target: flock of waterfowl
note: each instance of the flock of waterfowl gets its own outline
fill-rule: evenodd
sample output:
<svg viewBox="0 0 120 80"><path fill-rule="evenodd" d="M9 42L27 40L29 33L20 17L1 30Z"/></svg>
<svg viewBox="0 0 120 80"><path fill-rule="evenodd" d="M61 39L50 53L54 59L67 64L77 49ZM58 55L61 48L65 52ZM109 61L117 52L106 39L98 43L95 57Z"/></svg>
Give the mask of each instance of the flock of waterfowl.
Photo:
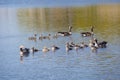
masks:
<svg viewBox="0 0 120 80"><path fill-rule="evenodd" d="M66 42L65 45L66 52L70 52L68 51L75 49L77 51L80 49L82 49L86 47L88 47L93 51L91 52L95 52L98 50L96 49L102 48L106 48L107 44L107 41L104 41L100 42L95 38L94 37L94 26L92 26L90 32L82 32L80 33L82 37L91 37L90 41L89 39L89 44L85 44L84 42L81 42L81 44L76 44L73 42ZM60 36L64 36L62 37L67 36L73 35L72 34L72 26L69 26L69 30L66 32L57 32L55 35L51 36L51 34L48 34L48 36L43 36L43 34L42 34L38 37L37 38L37 34L33 34L35 35L33 37L29 37L28 40L35 40L36 42L37 39L41 40L53 38L58 38ZM22 44L20 47L20 54L21 58L24 54L27 54L31 52L34 52L32 53L36 52L41 51L45 53L46 52L50 51L50 50L54 52L55 52L55 51L60 49L60 47L59 47L55 45L54 45L50 48L45 47L44 46L42 50L37 49L33 47L31 49L29 48L25 48Z"/></svg>

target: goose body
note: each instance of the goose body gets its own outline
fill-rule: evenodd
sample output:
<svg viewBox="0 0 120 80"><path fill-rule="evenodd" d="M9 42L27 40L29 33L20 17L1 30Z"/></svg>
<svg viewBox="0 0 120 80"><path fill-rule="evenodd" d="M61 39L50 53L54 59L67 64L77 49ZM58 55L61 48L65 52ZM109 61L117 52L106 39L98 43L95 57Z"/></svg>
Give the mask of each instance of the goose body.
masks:
<svg viewBox="0 0 120 80"><path fill-rule="evenodd" d="M70 36L72 34L71 29L72 31L72 27L70 25L69 28L68 32L58 32L58 35L63 36Z"/></svg>
<svg viewBox="0 0 120 80"><path fill-rule="evenodd" d="M51 50L46 47L45 46L42 50L42 52L47 52Z"/></svg>
<svg viewBox="0 0 120 80"><path fill-rule="evenodd" d="M56 50L60 49L60 48L54 45L53 45L51 49L54 53Z"/></svg>
<svg viewBox="0 0 120 80"><path fill-rule="evenodd" d="M68 51L72 50L72 46L71 48L68 42L67 42L65 46L66 48L66 52L70 52Z"/></svg>
<svg viewBox="0 0 120 80"><path fill-rule="evenodd" d="M25 53L29 53L29 48L25 48L24 46L20 46L20 52Z"/></svg>
<svg viewBox="0 0 120 80"><path fill-rule="evenodd" d="M106 48L107 42L108 41L101 41L103 42L99 42L98 45L100 48Z"/></svg>
<svg viewBox="0 0 120 80"><path fill-rule="evenodd" d="M40 51L39 50L33 47L32 46L31 50L33 53L36 52Z"/></svg>
<svg viewBox="0 0 120 80"><path fill-rule="evenodd" d="M21 57L26 56L26 57L29 56L30 50L29 48L25 48L24 46L20 46L20 55Z"/></svg>
<svg viewBox="0 0 120 80"><path fill-rule="evenodd" d="M34 36L28 38L28 40L36 40L37 38L37 34L34 34Z"/></svg>
<svg viewBox="0 0 120 80"><path fill-rule="evenodd" d="M92 36L94 34L93 31L94 27L92 25L91 30L91 32L81 32L81 36L84 37Z"/></svg>

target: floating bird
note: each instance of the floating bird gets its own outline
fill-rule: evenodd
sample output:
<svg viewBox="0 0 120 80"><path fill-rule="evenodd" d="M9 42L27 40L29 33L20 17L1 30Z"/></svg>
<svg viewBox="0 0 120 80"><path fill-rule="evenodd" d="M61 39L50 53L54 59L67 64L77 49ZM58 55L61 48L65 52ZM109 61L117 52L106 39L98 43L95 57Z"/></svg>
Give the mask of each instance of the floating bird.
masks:
<svg viewBox="0 0 120 80"><path fill-rule="evenodd" d="M53 45L51 49L54 53L56 50L60 49L60 48L54 45Z"/></svg>
<svg viewBox="0 0 120 80"><path fill-rule="evenodd" d="M58 32L58 35L63 36L68 36L72 34L72 33L71 29L72 31L72 26L69 26L69 28L68 32Z"/></svg>
<svg viewBox="0 0 120 80"><path fill-rule="evenodd" d="M45 46L42 50L42 52L46 52L50 51L50 49L46 47Z"/></svg>
<svg viewBox="0 0 120 80"><path fill-rule="evenodd" d="M20 56L22 57L23 56L27 56L25 57L29 56L30 50L29 48L25 48L22 44L20 47Z"/></svg>
<svg viewBox="0 0 120 80"><path fill-rule="evenodd" d="M92 51L93 52L97 52L98 47L96 47L94 42L92 41L94 40L90 40L89 46Z"/></svg>
<svg viewBox="0 0 120 80"><path fill-rule="evenodd" d="M82 32L81 35L82 37L86 37L94 35L93 30L94 32L94 26L91 27L91 32Z"/></svg>
<svg viewBox="0 0 120 80"><path fill-rule="evenodd" d="M28 38L28 40L35 40L36 42L37 38L37 34L34 34L34 36Z"/></svg>
<svg viewBox="0 0 120 80"><path fill-rule="evenodd" d="M107 42L108 41L97 42L99 41L95 38L94 37L95 46L101 48L106 48Z"/></svg>
<svg viewBox="0 0 120 80"><path fill-rule="evenodd" d="M72 50L72 46L71 48L68 42L67 42L65 46L66 48L66 52L70 52L68 51Z"/></svg>
<svg viewBox="0 0 120 80"><path fill-rule="evenodd" d="M27 53L29 53L29 48L25 48L22 44L20 47L20 52Z"/></svg>
<svg viewBox="0 0 120 80"><path fill-rule="evenodd" d="M37 49L33 47L32 46L31 50L33 53L36 52L41 51Z"/></svg>

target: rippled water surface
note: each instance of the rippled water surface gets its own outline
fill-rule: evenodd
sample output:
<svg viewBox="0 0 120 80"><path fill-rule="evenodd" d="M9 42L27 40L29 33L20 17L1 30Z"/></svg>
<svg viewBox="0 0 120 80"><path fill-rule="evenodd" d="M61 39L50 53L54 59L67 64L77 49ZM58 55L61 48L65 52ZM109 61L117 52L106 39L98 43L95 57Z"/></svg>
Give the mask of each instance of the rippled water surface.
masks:
<svg viewBox="0 0 120 80"><path fill-rule="evenodd" d="M118 3L117 5L113 4L114 5L97 5L89 6L62 8L0 8L0 62L0 80L119 80L120 78L120 23L120 6ZM95 31L95 37L100 41L104 41L102 40L108 41L108 43L107 48L100 49L99 48L97 53L95 53L91 52L90 48L80 49L77 53L74 49L68 53L66 53L65 48L65 43L69 41L73 41L75 43L79 43L84 41L84 42L88 44L90 37L86 38L81 37L80 32L85 31L90 31L90 27L91 25L95 26L94 33ZM19 48L20 45L24 45L26 47L30 48L34 46L35 47L41 50L44 46L51 48L50 47L54 44L60 47L59 51L54 52L50 51L46 53L44 53L41 51L37 52L33 54L31 53L27 56L23 58L23 61L20 61ZM41 33L44 35L48 35L50 32L51 36L52 36L59 31L68 31L68 24L73 26L72 31L72 35L68 37L60 37L56 39L50 38L50 40L46 39L41 41L37 39L36 41L28 40L28 37L33 36L36 32L38 38Z"/></svg>

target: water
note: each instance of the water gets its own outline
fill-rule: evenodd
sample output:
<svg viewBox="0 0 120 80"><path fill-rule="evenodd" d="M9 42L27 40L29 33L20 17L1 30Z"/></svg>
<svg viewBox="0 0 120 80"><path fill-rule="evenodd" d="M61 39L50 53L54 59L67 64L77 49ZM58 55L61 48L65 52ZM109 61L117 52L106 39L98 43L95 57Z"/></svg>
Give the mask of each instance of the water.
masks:
<svg viewBox="0 0 120 80"><path fill-rule="evenodd" d="M59 8L0 8L0 62L0 80L35 80L90 80L119 80L120 78L120 48L120 9L119 11L120 5L118 4L116 4L111 5L96 5L90 6ZM74 50L73 50L68 53L66 53L65 48L65 43L68 41L72 41L76 43L79 43L83 41L87 43L89 43L88 42L90 38L84 38L80 36L80 32L85 31L89 31L91 25L95 25L95 37L100 41L106 40L108 43L107 48L103 49L98 49L98 53L92 53L89 47L82 50L79 50L78 53ZM45 46L50 47L54 44L60 46L60 50L56 51L55 53L51 51L50 52L44 53L40 51L33 54L31 53L26 57L24 57L22 63L20 60L19 51L19 47L20 45L24 45L26 47L30 48L33 46L39 49L41 49ZM67 31L68 29L68 24L73 25L72 34L70 37L60 37L56 39L51 38L50 40L45 39L47 40L39 41L41 40L34 41L28 40L28 37L33 36L36 32L39 36L42 32L43 35L48 35L49 33L53 36L56 32L61 31Z"/></svg>

